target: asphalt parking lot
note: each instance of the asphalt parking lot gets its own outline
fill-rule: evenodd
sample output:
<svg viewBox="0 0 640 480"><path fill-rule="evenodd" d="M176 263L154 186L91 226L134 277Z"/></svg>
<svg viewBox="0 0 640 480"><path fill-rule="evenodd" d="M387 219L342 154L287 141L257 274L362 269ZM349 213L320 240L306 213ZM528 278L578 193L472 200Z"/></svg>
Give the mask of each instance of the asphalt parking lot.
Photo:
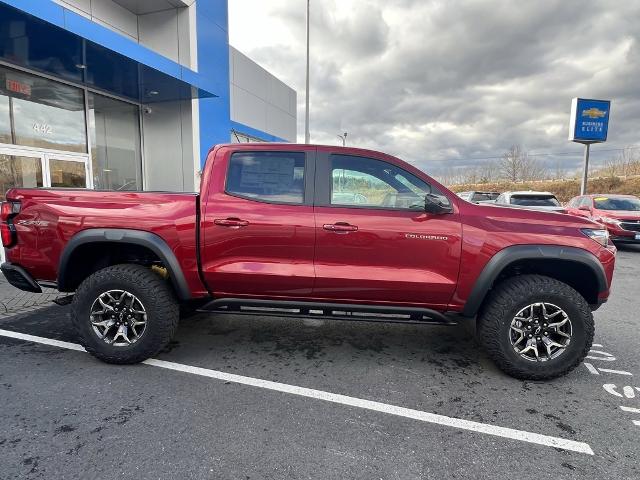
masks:
<svg viewBox="0 0 640 480"><path fill-rule="evenodd" d="M176 339L157 359L167 362L123 367L107 365L76 349L66 307L55 306L0 319L0 478L212 478L219 479L342 478L383 479L443 478L639 478L638 441L640 434L640 364L637 354L640 302L640 247L623 247L619 253L611 300L596 313L596 344L587 363L566 377L550 382L522 382L506 376L496 369L475 343L469 325L451 327L312 321L272 318L197 315L182 322ZM9 338L7 332L16 332L41 338Z"/></svg>

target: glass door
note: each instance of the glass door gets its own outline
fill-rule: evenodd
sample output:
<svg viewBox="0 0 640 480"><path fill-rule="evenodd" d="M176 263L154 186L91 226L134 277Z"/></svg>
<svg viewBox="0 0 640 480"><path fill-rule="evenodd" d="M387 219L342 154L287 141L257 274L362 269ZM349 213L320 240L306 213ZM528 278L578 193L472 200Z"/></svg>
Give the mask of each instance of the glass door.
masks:
<svg viewBox="0 0 640 480"><path fill-rule="evenodd" d="M6 191L15 187L30 188L41 187L45 186L44 163L44 154L27 150L0 147L0 199L4 201Z"/></svg>
<svg viewBox="0 0 640 480"><path fill-rule="evenodd" d="M89 167L88 156L63 155L59 154L47 153L44 156L45 169L46 173L45 178L48 179L48 186L55 188L92 188Z"/></svg>
<svg viewBox="0 0 640 480"><path fill-rule="evenodd" d="M77 155L61 154L35 149L0 146L0 199L3 200L7 190L14 187L31 188L43 187L64 188L92 188L88 155Z"/></svg>

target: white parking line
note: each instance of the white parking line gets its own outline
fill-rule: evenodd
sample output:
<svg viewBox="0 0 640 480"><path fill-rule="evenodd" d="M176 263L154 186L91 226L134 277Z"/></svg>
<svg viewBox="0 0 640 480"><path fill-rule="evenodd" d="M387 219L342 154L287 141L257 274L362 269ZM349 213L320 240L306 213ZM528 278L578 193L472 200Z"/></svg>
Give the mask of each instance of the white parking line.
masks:
<svg viewBox="0 0 640 480"><path fill-rule="evenodd" d="M520 430L451 417L348 396L339 394L245 376L155 359L150 359L142 362L148 365L191 374L305 397L379 412L425 422L536 444L590 455L594 455L592 448L586 443ZM82 346L67 342L0 329L1 336L68 349L79 351L85 351Z"/></svg>
<svg viewBox="0 0 640 480"><path fill-rule="evenodd" d="M620 406L620 409L626 412L635 413L640 413L640 409L636 408L628 407L624 406Z"/></svg>
<svg viewBox="0 0 640 480"><path fill-rule="evenodd" d="M616 374L629 376L633 376L634 375L630 372L612 369L603 368L599 368L600 371L602 372Z"/></svg>
<svg viewBox="0 0 640 480"><path fill-rule="evenodd" d="M584 366L589 370L589 372L595 375L599 375L598 369L593 366L592 364L588 362L583 362Z"/></svg>

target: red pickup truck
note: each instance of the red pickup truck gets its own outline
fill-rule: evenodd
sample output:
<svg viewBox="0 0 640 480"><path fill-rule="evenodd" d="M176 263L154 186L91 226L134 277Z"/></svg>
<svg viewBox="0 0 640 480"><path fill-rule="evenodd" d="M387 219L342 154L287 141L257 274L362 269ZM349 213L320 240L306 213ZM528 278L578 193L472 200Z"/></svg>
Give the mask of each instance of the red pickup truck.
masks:
<svg viewBox="0 0 640 480"><path fill-rule="evenodd" d="M479 339L497 365L513 377L542 380L562 375L580 363L590 349L594 333L593 311L608 298L615 263L615 247L609 244L607 231L589 220L561 214L468 203L414 167L392 156L362 149L286 144L218 145L209 152L201 183L201 193L112 192L63 189L11 189L1 210L1 231L7 262L0 267L10 283L26 291L39 292L44 285L72 294L73 321L80 341L89 353L109 363L135 363L154 355L169 342L176 329L182 305L206 311L353 320L449 324L463 317L476 319Z"/></svg>

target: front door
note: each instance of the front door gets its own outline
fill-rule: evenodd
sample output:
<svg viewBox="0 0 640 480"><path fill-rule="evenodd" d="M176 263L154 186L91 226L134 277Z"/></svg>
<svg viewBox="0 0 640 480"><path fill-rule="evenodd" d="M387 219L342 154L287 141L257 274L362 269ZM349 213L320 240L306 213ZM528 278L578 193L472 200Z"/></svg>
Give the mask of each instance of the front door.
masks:
<svg viewBox="0 0 640 480"><path fill-rule="evenodd" d="M60 154L53 152L30 148L0 146L0 194L3 198L7 190L14 187L31 188L44 187L91 188L90 170L88 155Z"/></svg>
<svg viewBox="0 0 640 480"><path fill-rule="evenodd" d="M316 250L315 257L316 279L313 296L330 301L407 304L436 307L448 304L455 289L461 253L461 226L458 214L432 215L424 212L424 198L427 193L439 193L424 180L386 160L346 155L327 155L318 153L317 165L316 204Z"/></svg>
<svg viewBox="0 0 640 480"><path fill-rule="evenodd" d="M205 178L202 195L203 209L201 222L202 268L207 285L217 297L248 297L292 298L310 296L314 279L313 255L315 236L313 209L314 148L302 146L299 151L277 151L276 147L262 147L259 152L239 145L218 150L216 158L208 161L209 176Z"/></svg>

